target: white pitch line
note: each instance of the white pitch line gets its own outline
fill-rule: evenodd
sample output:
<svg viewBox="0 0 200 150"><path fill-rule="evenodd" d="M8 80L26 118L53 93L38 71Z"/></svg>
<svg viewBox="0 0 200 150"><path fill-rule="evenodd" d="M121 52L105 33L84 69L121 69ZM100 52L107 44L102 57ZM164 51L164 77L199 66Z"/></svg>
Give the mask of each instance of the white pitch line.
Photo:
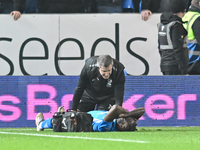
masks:
<svg viewBox="0 0 200 150"><path fill-rule="evenodd" d="M68 136L52 135L36 134L21 133L9 132L0 132L0 134L9 134L20 135L33 136L48 137L64 138L74 139L78 139L93 140L108 141L113 141L122 142L126 142L141 143L150 143L146 141L132 140L128 140L118 139L114 139L98 138L84 137L72 136Z"/></svg>
<svg viewBox="0 0 200 150"><path fill-rule="evenodd" d="M36 129L34 128L5 128L1 129L0 127L0 132L3 131L8 130L6 131L13 130L11 131L16 130L21 130L19 131L26 130L24 131L31 130L29 131L34 130L36 131Z"/></svg>

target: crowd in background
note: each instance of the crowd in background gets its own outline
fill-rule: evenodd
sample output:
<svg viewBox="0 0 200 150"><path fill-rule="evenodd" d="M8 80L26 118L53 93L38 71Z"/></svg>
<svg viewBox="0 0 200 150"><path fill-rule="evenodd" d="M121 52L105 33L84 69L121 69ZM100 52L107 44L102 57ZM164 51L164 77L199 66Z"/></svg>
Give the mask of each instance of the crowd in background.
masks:
<svg viewBox="0 0 200 150"><path fill-rule="evenodd" d="M182 75L189 74L193 75L200 74L200 32L199 28L200 24L200 0L0 0L0 13L3 14L9 14L9 13L13 16L14 20L18 20L22 14L37 13L41 14L42 13L93 13L140 13L142 20L147 21L153 13L161 13L160 22L158 30L159 36L159 50L161 58L161 70L164 75ZM189 70L188 67L188 60L189 62ZM189 54L189 60L187 59Z"/></svg>
<svg viewBox="0 0 200 150"><path fill-rule="evenodd" d="M146 21L152 14L152 13L170 11L170 9L169 0L0 0L0 13L3 14L9 14L13 15L14 19L16 20L24 13L28 14L31 13L141 13L141 18ZM183 1L187 1L187 8L189 7L191 0L185 0Z"/></svg>

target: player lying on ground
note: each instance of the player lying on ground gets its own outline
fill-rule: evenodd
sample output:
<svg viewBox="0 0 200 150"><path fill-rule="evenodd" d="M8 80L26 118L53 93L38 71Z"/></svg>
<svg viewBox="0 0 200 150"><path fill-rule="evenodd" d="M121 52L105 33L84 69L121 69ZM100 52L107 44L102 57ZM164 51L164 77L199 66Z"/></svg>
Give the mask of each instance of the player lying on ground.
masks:
<svg viewBox="0 0 200 150"><path fill-rule="evenodd" d="M93 130L98 132L111 131L135 131L137 123L136 125L136 123L139 118L143 115L145 111L144 108L138 108L134 110L130 111L128 111L122 107L118 105L113 105L111 109L108 111L97 110L86 112L92 115L93 119ZM52 118L50 118L46 120L44 120L44 117L42 113L38 113L36 117L36 121L37 131L42 131L47 128L53 128L52 122ZM65 112L63 107L59 107L58 112Z"/></svg>

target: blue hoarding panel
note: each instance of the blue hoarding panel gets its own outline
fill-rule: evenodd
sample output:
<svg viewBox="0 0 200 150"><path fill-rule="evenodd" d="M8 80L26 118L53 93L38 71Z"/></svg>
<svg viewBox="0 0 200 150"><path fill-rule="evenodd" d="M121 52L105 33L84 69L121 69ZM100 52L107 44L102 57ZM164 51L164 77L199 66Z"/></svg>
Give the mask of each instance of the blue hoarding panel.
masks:
<svg viewBox="0 0 200 150"><path fill-rule="evenodd" d="M146 112L142 118L138 122L138 126L198 126L200 123L200 114L199 89L200 81L199 76L126 76L125 93L123 107L130 110L140 107L144 107ZM35 127L35 117L38 112L43 112L45 117L49 119L61 104L66 109L70 109L73 95L75 89L79 78L78 76L0 76L0 127Z"/></svg>

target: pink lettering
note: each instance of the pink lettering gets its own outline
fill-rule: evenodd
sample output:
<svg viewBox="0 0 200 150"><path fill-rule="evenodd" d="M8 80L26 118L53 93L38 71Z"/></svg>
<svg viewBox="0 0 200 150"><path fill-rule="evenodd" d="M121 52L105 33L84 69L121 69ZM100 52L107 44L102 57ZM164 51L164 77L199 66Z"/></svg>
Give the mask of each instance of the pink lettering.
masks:
<svg viewBox="0 0 200 150"><path fill-rule="evenodd" d="M137 94L139 95L134 95L129 98L129 99L124 102L122 106L129 111L136 109L136 106L135 108L134 103L136 103L139 99L143 97L145 95L143 95ZM145 118L143 116L139 119L141 120L144 120Z"/></svg>
<svg viewBox="0 0 200 150"><path fill-rule="evenodd" d="M161 94L157 94L159 95L155 95L151 96L146 100L145 105L145 111L147 115L151 118L155 120L166 120L173 116L174 112L173 110L169 110L164 113L159 114L154 112L153 110L156 109L174 109L174 103L172 98L167 95ZM161 100L165 102L167 104L155 104L153 103L159 100L159 101Z"/></svg>
<svg viewBox="0 0 200 150"><path fill-rule="evenodd" d="M68 95L64 95L61 100L61 105L66 109L64 110L70 109L70 102L71 102L73 98L73 94L66 94Z"/></svg>
<svg viewBox="0 0 200 150"><path fill-rule="evenodd" d="M51 107L50 112L45 113L43 112L45 118L50 118L52 117L54 112L56 112L58 107L57 103L53 99L56 97L57 93L56 89L52 86L48 85L37 84L33 85L28 85L27 90L27 95L28 101L27 99L28 104L27 113L27 119L30 120L34 120L37 114L37 112L35 110L35 106L40 105L47 105ZM46 92L50 94L49 98L43 99L36 99L34 94L38 92Z"/></svg>
<svg viewBox="0 0 200 150"><path fill-rule="evenodd" d="M186 119L186 102L189 101L196 101L197 99L197 95L195 94L183 94L179 96L178 99L178 103L177 101L178 105L177 103L178 107L178 111L177 109L178 112L178 116L177 119L182 120Z"/></svg>
<svg viewBox="0 0 200 150"><path fill-rule="evenodd" d="M16 107L9 105L2 105L2 102L5 101L9 101L13 103L13 104L17 104L20 103L20 100L16 97L8 95L3 95L5 96L0 96L0 110L7 111L13 112L12 113L12 115L2 115L0 112L0 119L1 121L10 122L18 119L21 115L21 110L17 107Z"/></svg>

